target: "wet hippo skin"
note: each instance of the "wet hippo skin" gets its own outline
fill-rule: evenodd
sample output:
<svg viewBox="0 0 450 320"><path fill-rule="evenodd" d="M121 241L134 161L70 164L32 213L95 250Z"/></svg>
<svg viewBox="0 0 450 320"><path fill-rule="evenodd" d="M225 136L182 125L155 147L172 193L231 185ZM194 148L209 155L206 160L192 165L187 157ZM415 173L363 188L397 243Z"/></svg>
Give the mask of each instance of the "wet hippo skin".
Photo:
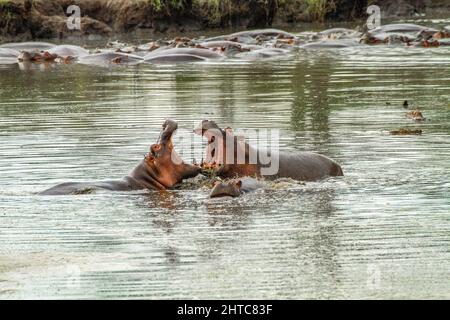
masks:
<svg viewBox="0 0 450 320"><path fill-rule="evenodd" d="M194 131L195 133L203 136L208 139L208 145L205 159L202 165L203 169L207 168L214 170L216 174L222 177L229 178L248 176L262 176L273 179L285 177L305 181L315 181L330 176L343 176L343 171L339 164L333 160L323 155L311 152L302 152L298 151L292 152L266 153L271 159L272 163L279 163L277 172L265 174L269 165L264 165L260 156L260 150L255 149L247 143L240 137L234 135L231 129L222 130L214 121L204 120ZM250 161L250 154L258 154L257 161ZM238 161L238 154L245 154L245 161ZM227 146L231 141L235 146Z"/></svg>
<svg viewBox="0 0 450 320"><path fill-rule="evenodd" d="M182 182L182 180L195 176L200 173L200 167L193 165L184 163L173 147L172 136L178 125L176 121L168 119L163 123L163 131L159 143L152 145L149 152L145 157L134 169L129 175L119 180L111 180L95 182L75 182L63 183L44 191L39 194L44 195L60 195L88 193L94 190L127 191L146 189L164 190L169 189Z"/></svg>

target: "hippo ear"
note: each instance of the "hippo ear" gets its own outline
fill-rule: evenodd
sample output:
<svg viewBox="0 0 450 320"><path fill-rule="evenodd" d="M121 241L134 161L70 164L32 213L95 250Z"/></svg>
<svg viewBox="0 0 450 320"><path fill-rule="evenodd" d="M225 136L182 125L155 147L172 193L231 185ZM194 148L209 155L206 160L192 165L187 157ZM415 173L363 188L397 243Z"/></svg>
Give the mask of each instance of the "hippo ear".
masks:
<svg viewBox="0 0 450 320"><path fill-rule="evenodd" d="M242 186L242 181L241 180L237 180L239 181L235 182L235 186L240 189Z"/></svg>

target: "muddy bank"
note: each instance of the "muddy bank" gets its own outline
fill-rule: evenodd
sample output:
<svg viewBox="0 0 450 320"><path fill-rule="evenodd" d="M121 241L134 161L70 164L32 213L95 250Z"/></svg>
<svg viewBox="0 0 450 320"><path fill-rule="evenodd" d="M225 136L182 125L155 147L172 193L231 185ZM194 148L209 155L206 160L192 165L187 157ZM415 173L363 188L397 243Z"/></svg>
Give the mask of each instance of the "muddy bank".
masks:
<svg viewBox="0 0 450 320"><path fill-rule="evenodd" d="M438 16L450 11L450 2L443 0L399 0L395 2L384 0L249 0L81 0L0 0L0 41L11 39L16 41L43 38L64 38L68 36L91 35L100 35L105 36L142 29L155 34L170 32L180 33L215 28L232 28L241 29L274 26L285 26L303 22L346 21L365 18L367 4L380 4L384 18L401 17L411 17L423 14ZM78 5L81 10L81 30L69 30L66 23L68 15L66 11L69 5Z"/></svg>
<svg viewBox="0 0 450 320"><path fill-rule="evenodd" d="M49 38L96 34L103 35L133 31L137 29L145 29L152 33L156 33L195 31L208 28L233 26L246 28L271 25L277 6L277 0L270 0L263 4L256 0L211 1L207 0L95 0L18 0L0 1L0 28L2 37L19 37L23 39ZM66 10L69 5L78 5L81 10L81 30L69 30L66 25L67 17Z"/></svg>

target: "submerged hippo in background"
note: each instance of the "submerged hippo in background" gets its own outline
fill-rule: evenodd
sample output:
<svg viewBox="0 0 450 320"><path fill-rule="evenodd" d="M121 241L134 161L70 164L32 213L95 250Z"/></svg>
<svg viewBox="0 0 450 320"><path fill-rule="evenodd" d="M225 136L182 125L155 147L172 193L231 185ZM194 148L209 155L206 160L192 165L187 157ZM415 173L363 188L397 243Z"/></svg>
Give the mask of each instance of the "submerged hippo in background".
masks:
<svg viewBox="0 0 450 320"><path fill-rule="evenodd" d="M221 36L214 37L203 40L204 42L215 41L230 41L248 44L257 44L258 42L257 38L269 38L292 39L296 39L296 36L290 33L277 29L261 29L259 30L255 30L243 31Z"/></svg>
<svg viewBox="0 0 450 320"><path fill-rule="evenodd" d="M17 57L20 53L20 51L14 49L6 48L0 48L0 57L17 58Z"/></svg>
<svg viewBox="0 0 450 320"><path fill-rule="evenodd" d="M241 43L223 40L222 41L218 41L200 42L197 44L201 47L205 48L221 53L223 53L228 56L233 55L237 53L244 52L252 50L252 48L246 45Z"/></svg>
<svg viewBox="0 0 450 320"><path fill-rule="evenodd" d="M226 58L224 55L217 53L205 48L165 48L160 48L144 56L144 62L149 63L165 63L188 62L192 62L214 60L222 60Z"/></svg>
<svg viewBox="0 0 450 320"><path fill-rule="evenodd" d="M440 30L436 29L418 25L405 23L406 24L392 24L384 25L368 31L361 37L361 42L370 44L385 43L393 42L394 41L409 44L409 42L417 41L426 40L430 38Z"/></svg>
<svg viewBox="0 0 450 320"><path fill-rule="evenodd" d="M162 132L159 143L151 145L149 153L145 157L134 169L129 175L119 180L104 181L88 183L80 183L76 182L60 184L40 193L42 195L61 195L85 193L94 190L127 191L147 189L161 190L170 189L183 181L181 180L193 177L200 173L200 167L193 165L184 163L174 149L172 141L172 136L178 125L176 121L168 119L164 123Z"/></svg>
<svg viewBox="0 0 450 320"><path fill-rule="evenodd" d="M51 54L46 51L41 52L37 51L30 51L22 50L17 58L18 62L50 62L54 61L57 57L57 55Z"/></svg>
<svg viewBox="0 0 450 320"><path fill-rule="evenodd" d="M35 50L22 50L16 59L21 62L27 61L42 62L52 62L61 61L66 62L89 54L89 51L83 48L78 46L68 45L58 45L60 46L55 46L50 49L41 51Z"/></svg>
<svg viewBox="0 0 450 320"><path fill-rule="evenodd" d="M89 51L81 47L73 45L59 45L47 50L46 51L50 54L58 56L56 57L65 58L72 57L74 58L89 55Z"/></svg>
<svg viewBox="0 0 450 320"><path fill-rule="evenodd" d="M166 55L162 54L163 55L158 55L153 57L147 58L143 61L146 63L155 64L167 64L182 63L197 62L201 62L208 61L208 59L200 56L191 55L187 54L170 54Z"/></svg>
<svg viewBox="0 0 450 320"><path fill-rule="evenodd" d="M212 198L229 196L230 197L238 197L246 193L255 191L266 187L266 184L256 179L248 177L244 177L240 179L235 179L228 181L216 181L211 191L209 196Z"/></svg>
<svg viewBox="0 0 450 320"><path fill-rule="evenodd" d="M438 30L433 28L428 27L414 24L404 23L402 24L391 24L383 25L374 29L373 29L368 32L372 34L379 33L415 33L427 31L426 32L434 33L438 32Z"/></svg>
<svg viewBox="0 0 450 320"><path fill-rule="evenodd" d="M342 40L325 40L314 42L308 43L300 46L299 48L304 49L333 49L348 48L362 46L358 41L351 39L346 39Z"/></svg>
<svg viewBox="0 0 450 320"><path fill-rule="evenodd" d="M328 29L317 33L317 36L323 39L338 39L359 38L362 34L362 33L356 30L345 28L331 28L333 29Z"/></svg>
<svg viewBox="0 0 450 320"><path fill-rule="evenodd" d="M44 42L22 42L18 43L8 43L0 45L0 48L4 48L13 49L19 51L23 50L30 51L39 51L48 50L56 46L55 44Z"/></svg>
<svg viewBox="0 0 450 320"><path fill-rule="evenodd" d="M236 55L237 58L241 58L247 60L251 60L251 61L263 59L278 58L282 57L284 58L288 58L292 56L288 55L292 52L291 51L287 49L277 48L261 48L263 49L252 50L254 51L240 53Z"/></svg>
<svg viewBox="0 0 450 320"><path fill-rule="evenodd" d="M205 160L202 164L203 172L208 174L212 171L212 173L225 178L231 178L247 176L259 177L263 176L269 178L274 179L283 177L306 181L315 181L330 176L343 176L343 172L339 164L327 157L322 155L310 152L281 152L277 153L258 150L247 143L242 137L234 135L231 129L222 130L214 121L205 120L193 131L197 134L205 137L208 141ZM270 163L265 163L264 155L270 156ZM275 166L276 171L272 172L273 166Z"/></svg>
<svg viewBox="0 0 450 320"><path fill-rule="evenodd" d="M409 44L417 39L417 34L399 33L389 33L381 32L379 33L371 34L369 33L364 35L360 40L361 43L372 44Z"/></svg>
<svg viewBox="0 0 450 320"><path fill-rule="evenodd" d="M140 63L144 60L142 57L135 55L128 54L116 52L102 52L94 54L85 55L78 58L78 63L82 64L91 65L101 66L122 65L135 65Z"/></svg>
<svg viewBox="0 0 450 320"><path fill-rule="evenodd" d="M266 29L250 30L234 33L228 36L234 37L238 37L240 36L247 37L251 37L255 38L259 36L266 37L274 37L288 39L293 39L297 37L291 33L282 30L276 29L271 29L270 28Z"/></svg>
<svg viewBox="0 0 450 320"><path fill-rule="evenodd" d="M16 50L7 48L0 48L0 64L12 64L17 62L17 58L20 54L20 52Z"/></svg>

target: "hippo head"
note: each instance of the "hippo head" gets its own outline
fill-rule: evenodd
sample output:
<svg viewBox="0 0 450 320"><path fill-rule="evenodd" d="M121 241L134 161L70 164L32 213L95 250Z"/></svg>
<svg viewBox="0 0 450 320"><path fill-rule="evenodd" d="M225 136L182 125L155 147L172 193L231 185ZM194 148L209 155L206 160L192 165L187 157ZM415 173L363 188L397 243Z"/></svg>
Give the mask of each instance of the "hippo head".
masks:
<svg viewBox="0 0 450 320"><path fill-rule="evenodd" d="M203 120L200 124L193 132L204 137L207 139L208 143L206 151L206 155L201 165L203 174L210 175L215 175L228 176L233 170L237 170L238 167L241 175L251 175L255 174L253 168L247 167L248 160L247 149L248 147L243 136L234 135L233 130L229 127L222 129L213 121L209 120Z"/></svg>
<svg viewBox="0 0 450 320"><path fill-rule="evenodd" d="M210 193L210 197L212 198L219 197L224 197L228 196L233 197L237 197L241 195L242 180L232 180L227 182L216 181L214 184L213 188Z"/></svg>
<svg viewBox="0 0 450 320"><path fill-rule="evenodd" d="M210 120L203 120L198 127L194 128L194 133L204 137L207 139L208 143L206 151L206 156L202 164L203 168L208 168L218 170L220 165L224 164L226 160L224 156L226 149L226 138L227 132L219 127L214 121Z"/></svg>
<svg viewBox="0 0 450 320"><path fill-rule="evenodd" d="M160 189L164 189L173 187L185 179L195 176L200 173L200 168L195 165L185 163L174 149L172 138L173 134L178 126L176 121L169 119L164 122L162 132L158 143L151 145L149 153L145 156L146 175L145 180L150 180L150 184Z"/></svg>

